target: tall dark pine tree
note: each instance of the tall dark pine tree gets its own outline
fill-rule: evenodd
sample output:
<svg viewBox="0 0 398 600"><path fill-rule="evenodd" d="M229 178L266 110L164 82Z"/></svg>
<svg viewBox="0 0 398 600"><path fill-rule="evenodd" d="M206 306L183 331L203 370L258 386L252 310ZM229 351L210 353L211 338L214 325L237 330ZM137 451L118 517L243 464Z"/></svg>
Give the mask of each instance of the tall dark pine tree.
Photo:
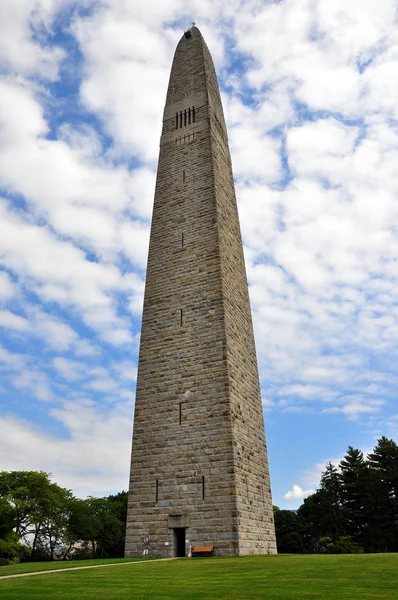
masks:
<svg viewBox="0 0 398 600"><path fill-rule="evenodd" d="M342 504L342 485L339 473L336 467L328 463L325 470L322 474L319 488L316 493L306 498L298 510L298 515L311 539L312 551L319 552L321 538L328 536L335 542L338 538L346 533Z"/></svg>
<svg viewBox="0 0 398 600"><path fill-rule="evenodd" d="M340 475L337 468L329 462L326 466L325 470L322 474L320 482L320 493L323 494L324 499L323 503L324 513L323 517L325 529L328 529L330 535L334 541L339 537L346 533L342 503L343 490Z"/></svg>
<svg viewBox="0 0 398 600"><path fill-rule="evenodd" d="M342 501L345 520L345 527L348 535L352 536L354 540L362 546L367 548L369 533L369 522L372 517L372 508L369 472L368 466L361 451L350 446L344 458L340 463L340 477L342 485Z"/></svg>
<svg viewBox="0 0 398 600"><path fill-rule="evenodd" d="M382 436L368 459L371 486L373 498L375 503L371 528L371 551L383 551L398 552L398 447L394 440Z"/></svg>

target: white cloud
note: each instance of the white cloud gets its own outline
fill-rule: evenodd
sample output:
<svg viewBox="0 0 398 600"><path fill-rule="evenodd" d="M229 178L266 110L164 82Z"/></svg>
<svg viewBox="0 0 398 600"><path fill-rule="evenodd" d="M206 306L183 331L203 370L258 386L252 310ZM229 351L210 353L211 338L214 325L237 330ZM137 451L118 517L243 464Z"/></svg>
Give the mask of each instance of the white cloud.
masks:
<svg viewBox="0 0 398 600"><path fill-rule="evenodd" d="M85 367L84 363L67 359L63 357L55 357L52 362L55 368L66 380L73 381L81 379L83 376Z"/></svg>
<svg viewBox="0 0 398 600"><path fill-rule="evenodd" d="M344 399L344 405L340 407L336 406L325 409L323 412L328 413L342 413L350 419L356 420L365 414L371 414L380 412L381 408L385 403L385 401L376 399L369 399L361 397L356 398L354 397Z"/></svg>
<svg viewBox="0 0 398 600"><path fill-rule="evenodd" d="M145 22L135 7L116 3L112 8L108 7L89 18L76 21L74 30L87 60L86 77L81 90L82 99L86 106L100 115L107 131L113 138L121 151L136 154L147 160L153 160L157 157L163 105L165 100L153 90L166 88L173 51L173 43L165 33L155 27L153 21Z"/></svg>
<svg viewBox="0 0 398 600"><path fill-rule="evenodd" d="M47 402L53 399L53 394L48 377L44 372L34 367L29 368L24 368L10 378L15 388L25 390L39 400Z"/></svg>
<svg viewBox="0 0 398 600"><path fill-rule="evenodd" d="M132 418L131 410L123 405L119 405L109 412L101 412L89 403L82 401L76 401L53 411L53 415L66 429L68 437L56 437L41 430L26 421L9 416L0 417L0 426L2 433L0 437L0 452L3 470L44 470L53 474L53 478L61 487L72 488L77 497L85 497L89 495L105 495L128 487L128 470L130 454ZM28 446L30 453L25 453Z"/></svg>
<svg viewBox="0 0 398 600"><path fill-rule="evenodd" d="M398 282L396 269L398 218L398 149L396 83L397 63L396 2L307 0L278 2L193 0L188 7L179 0L158 3L94 2L82 17L77 7L69 33L75 34L81 50L81 65L72 64L66 50L58 48L49 33L70 26L54 20L68 1L42 0L4 1L0 9L0 52L6 74L0 81L0 182L8 199L0 200L0 265L0 303L2 387L19 385L23 393L57 404L56 390L79 405L75 412L69 405L56 414L72 437L61 448L73 457L89 451L89 430L76 422L85 417L97 435L111 431L94 413L102 402L118 414L120 400L133 402L136 373L137 329L142 306L144 276L162 111L172 55L182 28L197 18L215 60L222 85L241 220L265 404L270 413L331 413L364 430L395 427L391 413L395 401ZM55 469L40 448L51 454L56 439L13 419L6 448L13 448L12 435L26 435L36 451L38 468ZM80 103L71 91L69 112L57 96L60 88L51 85L61 76L68 90L71 77L79 87ZM301 480L288 494L302 494L313 484ZM9 351L23 340L29 345L29 354ZM68 481L72 481L73 460L61 464ZM95 489L101 489L87 473L99 465L89 462L85 475ZM78 400L81 387L87 395L85 403ZM104 469L114 469L113 462L106 462Z"/></svg>
<svg viewBox="0 0 398 600"><path fill-rule="evenodd" d="M4 327L12 330L19 331L26 331L30 326L29 321L26 319L9 311L3 310L2 312L0 309L0 327Z"/></svg>
<svg viewBox="0 0 398 600"><path fill-rule="evenodd" d="M125 360L114 363L113 367L114 371L118 373L119 377L124 380L135 382L137 377L137 367L131 361Z"/></svg>
<svg viewBox="0 0 398 600"><path fill-rule="evenodd" d="M50 34L52 22L56 13L73 0L19 0L15 2L11 0L2 0L0 7L0 59L4 66L27 75L38 75L50 80L57 79L59 70L59 63L66 56L60 47L40 43L40 32L43 28Z"/></svg>
<svg viewBox="0 0 398 600"><path fill-rule="evenodd" d="M0 302L6 301L15 295L16 291L16 287L7 272L0 271Z"/></svg>
<svg viewBox="0 0 398 600"><path fill-rule="evenodd" d="M285 500L290 501L302 500L303 499L310 495L315 493L315 490L312 489L304 490L298 485L294 484L292 488L293 489L289 491L283 496Z"/></svg>
<svg viewBox="0 0 398 600"><path fill-rule="evenodd" d="M128 329L120 328L115 328L115 329L102 333L102 338L106 341L116 346L119 346L127 344L133 344L134 339L131 333Z"/></svg>
<svg viewBox="0 0 398 600"><path fill-rule="evenodd" d="M10 370L12 371L21 369L25 366L26 360L26 356L20 353L10 352L5 347L0 346L0 365L4 369Z"/></svg>
<svg viewBox="0 0 398 600"><path fill-rule="evenodd" d="M84 252L77 248L73 244L59 240L45 227L32 224L16 213L11 212L6 203L0 201L0 256L7 267L17 273L22 281L45 301L56 302L64 307L73 306L80 312L84 320L92 326L107 327L119 322L116 312L117 308L111 293L126 290L126 284L120 272L116 266L92 262L86 259ZM106 313L106 319L99 323L94 320L95 310ZM41 324L51 329L49 317ZM67 335L65 327L62 331L58 328L58 336ZM54 332L55 323L52 327Z"/></svg>

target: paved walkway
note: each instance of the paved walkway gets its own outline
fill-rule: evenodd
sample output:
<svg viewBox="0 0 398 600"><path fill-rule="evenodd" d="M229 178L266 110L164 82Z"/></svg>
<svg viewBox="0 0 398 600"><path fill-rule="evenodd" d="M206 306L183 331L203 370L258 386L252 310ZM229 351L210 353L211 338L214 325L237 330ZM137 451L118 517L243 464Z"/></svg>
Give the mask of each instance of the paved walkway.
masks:
<svg viewBox="0 0 398 600"><path fill-rule="evenodd" d="M47 570L24 573L0 576L0 580L20 577L24 577L38 575L43 575L51 573L57 573L69 571L73 571L85 569L90 569L107 567L122 566L129 565L148 564L161 561L167 561L174 560L174 558L163 558L165 559L160 559L144 561L145 560L137 561L105 564L63 568Z"/></svg>

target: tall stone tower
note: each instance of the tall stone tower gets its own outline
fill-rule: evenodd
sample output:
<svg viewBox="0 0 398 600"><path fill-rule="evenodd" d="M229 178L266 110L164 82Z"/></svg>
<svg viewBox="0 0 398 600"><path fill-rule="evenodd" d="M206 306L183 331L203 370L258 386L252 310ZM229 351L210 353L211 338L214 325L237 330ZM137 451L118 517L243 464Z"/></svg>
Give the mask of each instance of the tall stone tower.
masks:
<svg viewBox="0 0 398 600"><path fill-rule="evenodd" d="M150 554L154 556L185 556L193 546L212 545L217 555L263 554L276 552L271 494L255 346L244 261L226 128L216 75L211 56L199 30L193 27L182 36L175 52L164 111L147 272L138 373L126 539L126 556L142 555L145 536L150 538Z"/></svg>

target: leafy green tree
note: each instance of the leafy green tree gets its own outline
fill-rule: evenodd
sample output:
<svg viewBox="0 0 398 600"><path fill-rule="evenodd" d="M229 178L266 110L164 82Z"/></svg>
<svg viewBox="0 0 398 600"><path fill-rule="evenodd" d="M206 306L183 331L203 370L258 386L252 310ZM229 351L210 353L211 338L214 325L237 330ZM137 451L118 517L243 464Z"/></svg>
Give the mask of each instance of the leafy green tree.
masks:
<svg viewBox="0 0 398 600"><path fill-rule="evenodd" d="M330 500L326 493L322 490L318 490L317 492L307 497L297 511L298 516L303 523L308 536L309 551L316 553L320 551L319 539L330 534L330 519L327 517L331 509L330 504Z"/></svg>
<svg viewBox="0 0 398 600"><path fill-rule="evenodd" d="M127 492L123 491L113 496L106 497L106 504L101 526L97 540L97 555L106 557L119 558L124 556L125 538L127 511Z"/></svg>
<svg viewBox="0 0 398 600"><path fill-rule="evenodd" d="M97 498L91 497L85 500L75 500L72 505L68 526L69 543L72 544L79 540L84 541L91 549L91 557L124 557L124 547L127 505L127 492L122 492L116 495L103 498Z"/></svg>
<svg viewBox="0 0 398 600"><path fill-rule="evenodd" d="M54 552L57 547L65 542L68 522L71 509L71 502L73 498L70 490L62 488L55 484L51 484L51 488L49 495L47 509L43 517L40 533L40 546L48 552L51 560L54 560Z"/></svg>
<svg viewBox="0 0 398 600"><path fill-rule="evenodd" d="M20 546L19 542L19 538L17 534L14 530L14 512L10 504L4 499L0 497L0 558L10 560L15 559L18 555Z"/></svg>
<svg viewBox="0 0 398 600"><path fill-rule="evenodd" d="M310 552L309 540L309 536L304 523L295 511L287 510L281 510L277 507L274 507L274 518L278 553L305 553Z"/></svg>
<svg viewBox="0 0 398 600"><path fill-rule="evenodd" d="M47 493L50 483L48 474L43 472L25 471L15 471L11 472L0 472L0 498L8 502L13 509L15 528L17 534L21 537L29 534L38 535L39 527L43 506L46 503Z"/></svg>
<svg viewBox="0 0 398 600"><path fill-rule="evenodd" d="M65 537L69 545L67 552L76 542L81 541L90 543L91 549L90 556L95 557L96 542L96 538L98 531L97 519L93 513L91 500L74 499L70 502L70 510Z"/></svg>
<svg viewBox="0 0 398 600"><path fill-rule="evenodd" d="M70 491L66 490L51 482L49 474L42 472L28 471L0 472L0 499L8 505L13 515L13 525L18 539L28 544L31 548L30 559L45 559L46 556L53 557L54 548L61 540L66 524L66 504L71 497Z"/></svg>
<svg viewBox="0 0 398 600"><path fill-rule="evenodd" d="M362 554L364 551L362 547L358 544L349 536L341 536L334 540L330 537L326 536L320 539L320 552L324 554Z"/></svg>

